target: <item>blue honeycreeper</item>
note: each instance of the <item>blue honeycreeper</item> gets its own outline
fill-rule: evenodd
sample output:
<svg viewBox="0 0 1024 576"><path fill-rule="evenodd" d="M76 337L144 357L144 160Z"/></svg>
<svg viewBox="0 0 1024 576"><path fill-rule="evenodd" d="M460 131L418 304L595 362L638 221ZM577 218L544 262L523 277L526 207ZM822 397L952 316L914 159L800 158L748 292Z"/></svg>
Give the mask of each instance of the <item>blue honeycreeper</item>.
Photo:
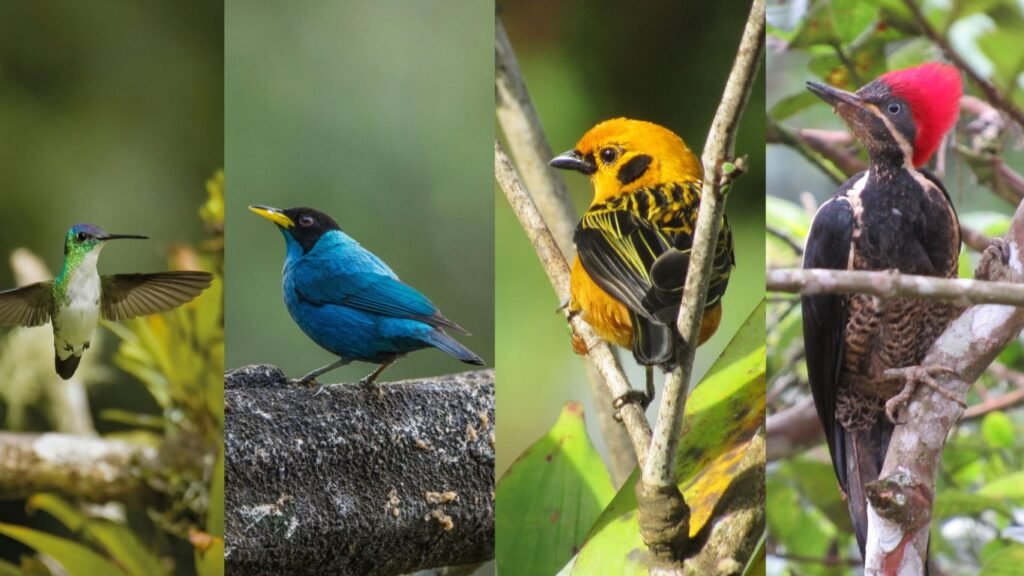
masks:
<svg viewBox="0 0 1024 576"><path fill-rule="evenodd" d="M446 333L445 327L467 334L465 330L443 316L435 305L421 293L401 281L385 263L343 232L331 217L317 210L303 207L282 209L256 205L248 209L275 223L286 240L286 255L283 277L284 299L289 312L302 331L321 347L339 356L339 360L305 375L296 382L307 385L324 373L356 360L381 365L359 383L371 385L385 369L407 353L433 346L466 363L484 365L482 359Z"/></svg>

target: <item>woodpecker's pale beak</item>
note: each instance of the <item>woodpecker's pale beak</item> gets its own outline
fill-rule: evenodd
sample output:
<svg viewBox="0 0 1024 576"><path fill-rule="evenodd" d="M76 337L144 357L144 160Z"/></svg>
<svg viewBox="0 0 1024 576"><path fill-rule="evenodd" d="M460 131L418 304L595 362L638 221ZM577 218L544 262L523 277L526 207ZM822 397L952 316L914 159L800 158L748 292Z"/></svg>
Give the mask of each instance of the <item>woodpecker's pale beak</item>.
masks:
<svg viewBox="0 0 1024 576"><path fill-rule="evenodd" d="M149 239L149 237L141 235L121 234L105 234L97 237L98 240L105 241L119 239Z"/></svg>
<svg viewBox="0 0 1024 576"><path fill-rule="evenodd" d="M831 105L836 112L843 116L845 116L855 109L858 110L864 109L865 105L864 101L856 94L844 91L821 83L813 82L807 82L806 88L827 103Z"/></svg>
<svg viewBox="0 0 1024 576"><path fill-rule="evenodd" d="M273 222L284 229L288 229L295 226L295 222L280 209L259 205L250 205L249 210Z"/></svg>
<svg viewBox="0 0 1024 576"><path fill-rule="evenodd" d="M574 170L582 173L586 175L591 175L597 171L597 167L592 158L585 158L578 150L570 150L556 157L549 162L549 166L554 168Z"/></svg>

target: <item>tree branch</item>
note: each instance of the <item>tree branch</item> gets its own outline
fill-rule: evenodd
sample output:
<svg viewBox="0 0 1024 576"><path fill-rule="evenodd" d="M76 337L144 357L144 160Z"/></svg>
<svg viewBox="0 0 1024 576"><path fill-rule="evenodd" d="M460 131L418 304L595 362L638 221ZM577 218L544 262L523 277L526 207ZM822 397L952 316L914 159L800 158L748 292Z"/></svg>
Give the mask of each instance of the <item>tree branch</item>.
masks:
<svg viewBox="0 0 1024 576"><path fill-rule="evenodd" d="M520 180L510 160L496 140L495 145L495 177L537 254L559 299L567 301L569 297L569 268L538 208ZM612 352L609 345L598 337L579 315L569 320L575 334L583 339L589 357L594 363L614 397L625 395L631 388L617 359ZM634 403L627 403L619 410L628 432L635 452L641 462L648 452L651 434L644 411Z"/></svg>
<svg viewBox="0 0 1024 576"><path fill-rule="evenodd" d="M141 470L157 468L157 450L131 442L57 433L30 434L26 433L0 432L0 499L21 499L38 492L52 492L100 503L116 500L120 501L142 496L146 488Z"/></svg>
<svg viewBox="0 0 1024 576"><path fill-rule="evenodd" d="M929 387L920 386L905 409L906 423L895 427L878 481L868 485L868 528L865 570L867 574L923 574L925 566L935 482L943 448L949 432L965 410L962 406ZM922 367L948 369L949 375L936 378L943 387L963 399L971 385L1009 342L1016 338L1024 326L1024 308L997 304L986 304L972 307L950 325L933 345L922 363ZM1007 238L1010 274L1018 282L1024 275L1024 203L1020 203Z"/></svg>
<svg viewBox="0 0 1024 576"><path fill-rule="evenodd" d="M546 164L554 155L526 87L516 58L500 18L496 24L496 68L495 73L496 111L505 139L508 144L530 192L530 196L565 260L571 259L576 251L571 237L578 219L562 178ZM621 449L636 440L630 440L629 433L614 419L611 388L615 387L599 376L611 367L602 369L593 365L592 360L588 358L584 362L597 413L597 422L609 448L608 455L612 477L616 485L621 485L638 464L636 452ZM561 291L559 285L553 285L560 298L566 297L567 292Z"/></svg>
<svg viewBox="0 0 1024 576"><path fill-rule="evenodd" d="M814 269L768 269L767 274L767 289L771 291L807 294L835 293L852 294L856 293L869 294L885 299L904 297L950 301L964 305L971 304L1003 304L1024 307L1024 285L1013 283L966 279L947 279L903 274L895 270L879 271L857 271Z"/></svg>
<svg viewBox="0 0 1024 576"><path fill-rule="evenodd" d="M317 397L311 389L292 386L279 369L269 366L249 366L225 374L226 435L225 440L225 569L232 574L311 574L396 575L432 567L480 562L494 557L494 371L485 370L418 380L379 384L374 390L356 384L334 387Z"/></svg>
<svg viewBox="0 0 1024 576"><path fill-rule="evenodd" d="M703 150L702 161L705 175L691 253L677 325L683 343L677 358L677 367L666 378L648 455L642 466L642 476L636 487L641 533L653 557L654 565L664 571L676 571L682 566L684 546L689 537L689 510L676 483L676 462L684 413L718 234L725 207L726 194L731 183L742 171L734 160L735 136L760 66L764 47L765 0L754 0L743 32L738 50Z"/></svg>

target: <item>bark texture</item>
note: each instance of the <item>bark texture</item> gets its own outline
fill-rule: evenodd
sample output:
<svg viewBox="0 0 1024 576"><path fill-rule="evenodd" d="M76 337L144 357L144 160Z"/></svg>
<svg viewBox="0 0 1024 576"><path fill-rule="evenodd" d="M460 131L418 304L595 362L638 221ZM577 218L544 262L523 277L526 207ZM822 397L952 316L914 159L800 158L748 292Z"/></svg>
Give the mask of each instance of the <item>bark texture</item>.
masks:
<svg viewBox="0 0 1024 576"><path fill-rule="evenodd" d="M485 370L418 380L379 384L376 390L358 385L337 385L314 397L315 390L292 386L278 368L258 364L227 373L225 380L226 570L233 574L282 574L395 575L433 567L473 563L494 557L494 372Z"/></svg>

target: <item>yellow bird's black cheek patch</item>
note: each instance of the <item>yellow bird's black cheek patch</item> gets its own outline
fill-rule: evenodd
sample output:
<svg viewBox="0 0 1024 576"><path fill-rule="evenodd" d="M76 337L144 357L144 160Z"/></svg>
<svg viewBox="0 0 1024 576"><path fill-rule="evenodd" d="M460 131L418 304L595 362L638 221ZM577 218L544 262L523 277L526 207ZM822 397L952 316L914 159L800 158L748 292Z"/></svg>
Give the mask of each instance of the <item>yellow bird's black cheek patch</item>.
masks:
<svg viewBox="0 0 1024 576"><path fill-rule="evenodd" d="M645 173L653 160L651 156L643 154L631 158L620 167L617 173L617 178L622 185L627 185L635 181Z"/></svg>

